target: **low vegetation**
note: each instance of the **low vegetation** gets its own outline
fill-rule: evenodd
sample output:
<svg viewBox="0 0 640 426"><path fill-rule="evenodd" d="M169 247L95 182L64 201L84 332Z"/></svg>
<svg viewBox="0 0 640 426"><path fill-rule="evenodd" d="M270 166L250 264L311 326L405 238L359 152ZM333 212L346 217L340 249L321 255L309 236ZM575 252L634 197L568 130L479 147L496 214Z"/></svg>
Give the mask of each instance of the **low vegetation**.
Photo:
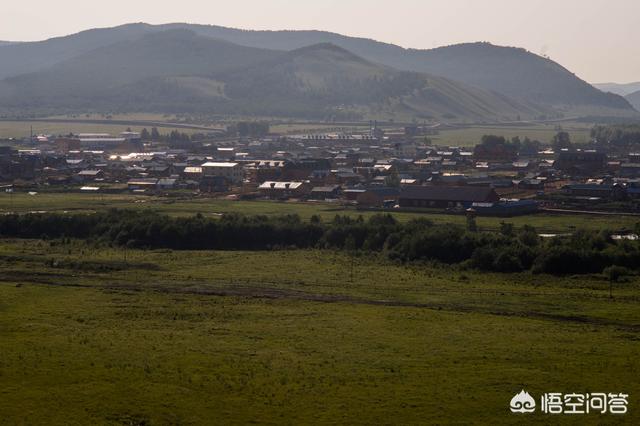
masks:
<svg viewBox="0 0 640 426"><path fill-rule="evenodd" d="M21 215L13 214L0 217L0 235L7 237L55 239L64 238L88 239L106 244L136 248L164 248L184 250L222 249L227 250L267 250L275 248L319 248L382 253L390 259L404 262L435 261L447 264L458 264L486 271L505 272L531 271L537 273L566 274L599 273L613 265L637 270L640 263L640 245L637 241L613 240L610 231L578 231L569 236L542 240L535 228L527 225L517 230L511 224L503 223L499 232L479 232L472 218L465 228L461 226L436 226L427 219L416 219L401 224L391 215L373 215L367 221L362 217L337 216L325 223L318 215L305 222L298 215L275 216L247 216L236 214L227 214L218 219L206 218L202 215L175 218L171 216L148 212L110 210L106 212L85 215L33 214Z"/></svg>
<svg viewBox="0 0 640 426"><path fill-rule="evenodd" d="M629 416L581 417L581 421L637 424L634 395L639 394L638 371L637 276L614 286L614 299L609 299L609 279L596 275L554 277L545 275L488 273L435 264L400 265L374 253L353 255L335 250L194 251L146 250L101 245L66 238L55 241L0 239L0 294L0 382L5 392L0 400L1 421L11 424L184 424L272 422L369 424L374 423L474 423L511 424L522 421L509 412L509 400L523 388L537 396L545 392L625 392L631 395ZM80 259L90 265L128 264L129 268L60 268ZM527 419L544 425L556 418L535 414Z"/></svg>

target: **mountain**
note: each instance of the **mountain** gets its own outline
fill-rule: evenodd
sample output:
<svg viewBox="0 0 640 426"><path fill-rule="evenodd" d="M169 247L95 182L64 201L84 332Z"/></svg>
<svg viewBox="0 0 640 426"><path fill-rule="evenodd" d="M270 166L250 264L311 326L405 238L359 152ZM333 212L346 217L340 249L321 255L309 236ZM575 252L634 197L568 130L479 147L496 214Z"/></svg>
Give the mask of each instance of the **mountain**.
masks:
<svg viewBox="0 0 640 426"><path fill-rule="evenodd" d="M626 96L626 99L638 110L640 110L640 90Z"/></svg>
<svg viewBox="0 0 640 426"><path fill-rule="evenodd" d="M398 70L368 61L340 47L325 43L286 52L249 47L207 37L182 29L174 29L161 32L150 32L137 38L98 48L37 72L8 78L0 81L0 104L9 110L26 111L36 106L41 110L61 111L120 110L139 111L231 113L236 114L359 118L372 115L389 118L407 119L411 118L486 121L516 120L518 116L528 118L549 114L548 110L537 106L511 100L505 96L426 74Z"/></svg>
<svg viewBox="0 0 640 426"><path fill-rule="evenodd" d="M235 45L265 51L293 51L312 45L332 44L370 62L388 66L398 70L440 76L464 84L456 86L466 93L474 89L478 96L485 97L490 94L494 99L487 104L494 104L501 94L502 106L494 111L492 116L515 117L521 112L530 117L531 109L539 112L533 116L619 116L638 115L622 96L600 91L582 80L555 62L518 48L494 46L487 43L474 43L450 46L428 50L407 49L386 43L321 31L249 31L206 25L180 24L151 25L140 23L111 28L91 30L68 36L43 41L0 46L0 80L8 77L8 85L0 82L0 88L5 94L17 86L34 91L12 78L30 78L41 73L60 72L76 60L75 66L84 66L101 49L119 45L118 49L127 50L121 43L137 45L139 38L174 31L191 31L206 39L225 40ZM147 89L168 83L157 78L174 74L168 68L159 75L150 70L150 78L156 78L155 83L150 80L145 83ZM111 81L115 77L105 71L96 73ZM108 69L122 63L105 60ZM194 81L183 82L190 90L194 88ZM195 76L200 75L192 68L186 73ZM174 90L172 83L163 90ZM194 58L195 64L202 60ZM141 63L142 69L149 70Z"/></svg>
<svg viewBox="0 0 640 426"><path fill-rule="evenodd" d="M101 47L138 37L149 32L158 31L151 26L144 24L129 24L113 28L93 29L67 36L54 38L45 41L33 42L26 42L4 45L0 45L0 80L12 76L38 71Z"/></svg>
<svg viewBox="0 0 640 426"><path fill-rule="evenodd" d="M428 50L406 49L394 45L367 39L350 37L322 31L250 31L214 26L183 24L169 24L160 27L167 28L189 28L203 35L227 40L237 44L255 47L285 50L296 49L308 45L328 42L344 48L366 59L400 69L439 75L468 84L499 92L508 96L556 106L592 106L610 109L630 110L631 106L620 96L605 93L595 88L552 60L531 53L519 48L495 46L488 43L469 43Z"/></svg>
<svg viewBox="0 0 640 426"><path fill-rule="evenodd" d="M608 83L594 84L594 88L595 87L605 92L610 92L622 96L626 96L632 93L640 90L640 82L635 82L633 83L622 84L614 83Z"/></svg>
<svg viewBox="0 0 640 426"><path fill-rule="evenodd" d="M261 104L283 106L289 110L278 111L284 115L310 107L316 111L347 114L359 112L381 116L399 118L490 120L515 120L518 115L532 117L548 112L534 106L516 102L501 95L468 86L442 78L420 73L401 71L368 61L338 46L328 43L323 43L291 51L271 60L224 78L229 96L236 99L250 99L253 106Z"/></svg>

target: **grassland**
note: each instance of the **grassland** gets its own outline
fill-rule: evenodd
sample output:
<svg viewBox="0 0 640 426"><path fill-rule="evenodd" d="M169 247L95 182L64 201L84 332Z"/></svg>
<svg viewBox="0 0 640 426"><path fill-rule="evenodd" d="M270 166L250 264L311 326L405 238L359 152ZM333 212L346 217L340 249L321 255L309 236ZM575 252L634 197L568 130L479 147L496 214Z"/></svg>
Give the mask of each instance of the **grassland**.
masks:
<svg viewBox="0 0 640 426"><path fill-rule="evenodd" d="M362 211L335 203L250 201L238 201L201 197L168 198L123 194L39 193L35 196L24 193L8 193L0 192L0 213L16 212L20 213L45 211L50 212L91 212L104 210L109 208L148 209L175 216L193 215L199 213L205 216L214 217L227 213L235 213L269 215L297 214L307 221L312 215L318 215L324 220L329 220L338 215L362 216L367 217L378 212ZM481 229L493 230L498 228L503 221L519 226L527 224L536 227L540 232L557 233L570 232L578 228L591 229L632 229L640 221L640 217L621 215L614 216L551 214L541 213L539 214L505 219L493 217L478 217L477 222ZM435 212L413 213L402 213L390 211L401 223L416 218L427 218L438 224L464 224L467 219L463 216Z"/></svg>
<svg viewBox="0 0 640 426"><path fill-rule="evenodd" d="M489 134L503 136L509 139L517 136L523 139L527 137L532 140L538 140L544 143L550 143L553 137L558 131L557 124L549 124L534 123L530 124L521 124L510 126L475 126L466 128L447 130L442 130L438 136L430 136L434 144L450 146L473 147L479 143L483 135ZM572 141L579 144L587 143L590 139L590 130L592 126L582 123L561 123L562 129L570 134Z"/></svg>
<svg viewBox="0 0 640 426"><path fill-rule="evenodd" d="M200 129L179 128L173 127L169 124L142 125L138 125L133 122L129 125L97 123L73 123L50 121L42 120L44 121L0 121L0 138L20 138L29 137L31 130L31 126L33 126L33 134L44 134L63 135L71 133L108 133L116 135L124 131L129 128L133 131L140 132L145 126L148 130L152 127L157 127L161 133L169 133L174 130L184 133L190 134L204 132Z"/></svg>
<svg viewBox="0 0 640 426"><path fill-rule="evenodd" d="M143 127L151 128L149 124L137 122L148 122L167 123L155 125L163 132L167 133L173 130L191 134L204 131L200 129L178 128L172 127L170 123L179 121L179 117L156 114L116 114L110 117L112 121L131 122L126 125L103 123L107 116L100 114L83 114L72 116L54 116L35 121L0 121L0 138L21 138L29 135L31 125L35 134L61 134L91 132L120 133L129 127L134 131L141 131ZM518 123L511 125L480 125L448 130L441 130L438 135L429 137L435 144L450 146L472 147L479 143L483 135L490 134L500 135L510 139L517 136L522 139L526 137L548 144L557 132L559 124L549 123ZM271 132L286 133L360 132L368 130L368 125L320 123L284 123L265 116L264 120L272 122ZM566 122L560 124L563 130L569 132L573 141L579 144L588 142L591 128L591 124ZM219 128L239 120L256 121L255 117L220 117L206 120L206 124ZM196 126L204 125L203 119L195 119ZM78 122L67 123L55 120L73 120Z"/></svg>
<svg viewBox="0 0 640 426"><path fill-rule="evenodd" d="M233 423L456 424L536 424L561 423L637 424L640 362L637 279L616 286L614 299L608 299L608 283L598 276L555 278L549 276L481 274L432 265L399 266L377 258L351 257L327 251L222 252L123 251L76 242L54 244L37 241L4 240L0 245L0 418L7 424L223 424ZM623 392L631 394L630 414L623 417L602 416L550 417L537 414L524 418L508 412L509 399L524 387L535 396L545 392ZM353 263L353 281L347 272Z"/></svg>

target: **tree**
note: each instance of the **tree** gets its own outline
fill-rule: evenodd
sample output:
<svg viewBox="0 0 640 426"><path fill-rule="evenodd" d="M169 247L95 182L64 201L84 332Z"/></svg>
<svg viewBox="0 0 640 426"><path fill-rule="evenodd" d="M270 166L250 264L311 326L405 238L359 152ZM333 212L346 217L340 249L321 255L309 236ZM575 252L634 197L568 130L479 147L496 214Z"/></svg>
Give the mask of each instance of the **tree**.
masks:
<svg viewBox="0 0 640 426"><path fill-rule="evenodd" d="M384 181L386 186L389 187L400 187L401 181L401 180L396 170L394 169L390 175L386 176Z"/></svg>
<svg viewBox="0 0 640 426"><path fill-rule="evenodd" d="M150 140L151 136L149 132L146 128L143 128L141 132L141 139L144 140Z"/></svg>
<svg viewBox="0 0 640 426"><path fill-rule="evenodd" d="M467 217L466 225L467 231L472 232L474 233L478 231L477 223L474 215L472 214L468 214Z"/></svg>
<svg viewBox="0 0 640 426"><path fill-rule="evenodd" d="M345 241L344 249L349 253L350 259L350 282L354 282L354 269L356 249L356 243L355 239L353 235L349 235Z"/></svg>
<svg viewBox="0 0 640 426"><path fill-rule="evenodd" d="M573 146L569 133L565 131L560 131L552 138L552 145L555 151L559 151L565 149L571 149Z"/></svg>
<svg viewBox="0 0 640 426"><path fill-rule="evenodd" d="M609 297L613 299L612 291L614 282L618 282L624 277L630 275L630 271L626 268L617 265L613 265L604 269L603 274L608 278L609 282Z"/></svg>
<svg viewBox="0 0 640 426"><path fill-rule="evenodd" d="M155 141L161 140L160 139L161 137L159 133L157 128L155 127L154 126L151 130L151 139Z"/></svg>
<svg viewBox="0 0 640 426"><path fill-rule="evenodd" d="M501 222L500 225L500 233L505 236L510 237L514 236L514 225L511 223Z"/></svg>

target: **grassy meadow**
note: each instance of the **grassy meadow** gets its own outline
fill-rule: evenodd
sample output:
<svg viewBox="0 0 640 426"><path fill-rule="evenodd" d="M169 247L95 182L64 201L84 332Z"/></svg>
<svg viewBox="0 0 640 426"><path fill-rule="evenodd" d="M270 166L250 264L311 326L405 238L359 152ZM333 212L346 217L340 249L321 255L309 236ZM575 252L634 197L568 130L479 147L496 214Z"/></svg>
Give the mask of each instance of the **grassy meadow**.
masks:
<svg viewBox="0 0 640 426"><path fill-rule="evenodd" d="M159 124L155 125L147 124L137 124L133 120L130 125L102 123L92 123L47 121L44 119L41 121L0 121L0 138L29 138L32 126L34 135L42 134L63 135L71 133L109 133L113 135L117 135L129 128L133 131L139 132L144 128L150 129L155 126L163 134L167 134L174 130L184 133L191 134L204 132L200 129L179 128L173 127L169 124Z"/></svg>
<svg viewBox="0 0 640 426"><path fill-rule="evenodd" d="M451 146L472 147L478 144L484 135L498 135L510 139L517 136L521 139L527 137L532 140L538 140L544 143L550 143L555 135L558 131L558 124L552 124L533 123L529 124L519 124L511 126L474 126L465 128L446 130L441 130L439 135L429 136L432 140L434 144ZM569 133L573 142L579 144L583 144L590 141L590 132L592 125L583 123L559 123L563 130Z"/></svg>
<svg viewBox="0 0 640 426"><path fill-rule="evenodd" d="M615 285L610 299L608 281L600 275L564 276L484 273L431 263L399 264L377 254L351 256L330 250L235 251L182 251L115 248L81 241L0 239L0 424L86 425L245 424L249 423L288 424L636 424L640 421L640 344L640 277L634 275ZM74 213L100 211L109 208L149 209L176 216L234 213L274 215L297 214L306 220L316 213L326 221L339 214L368 216L375 213L329 203L291 203L183 197L174 199L131 195L0 193L0 213L41 211ZM508 410L511 397L524 388L538 399L543 392L609 392L630 394L628 416L576 416L514 415ZM508 219L477 218L481 230L497 229L503 220L519 226L530 224L545 232L569 232L576 229L632 228L638 217L541 214ZM441 225L465 223L465 217L442 214L393 212L400 222L424 216Z"/></svg>
<svg viewBox="0 0 640 426"><path fill-rule="evenodd" d="M27 240L4 240L0 246L0 380L1 384L0 415L7 424L154 424L289 423L404 424L465 423L522 424L523 418L508 412L509 400L524 387L533 394L548 392L630 392L630 416L556 417L562 423L638 424L639 364L638 279L616 285L613 299L608 299L608 282L597 276L557 278L524 274L481 274L432 265L399 266L377 258L355 257L327 251L190 252L119 250L72 241L65 244ZM551 418L538 414L526 418L528 424L548 424Z"/></svg>

